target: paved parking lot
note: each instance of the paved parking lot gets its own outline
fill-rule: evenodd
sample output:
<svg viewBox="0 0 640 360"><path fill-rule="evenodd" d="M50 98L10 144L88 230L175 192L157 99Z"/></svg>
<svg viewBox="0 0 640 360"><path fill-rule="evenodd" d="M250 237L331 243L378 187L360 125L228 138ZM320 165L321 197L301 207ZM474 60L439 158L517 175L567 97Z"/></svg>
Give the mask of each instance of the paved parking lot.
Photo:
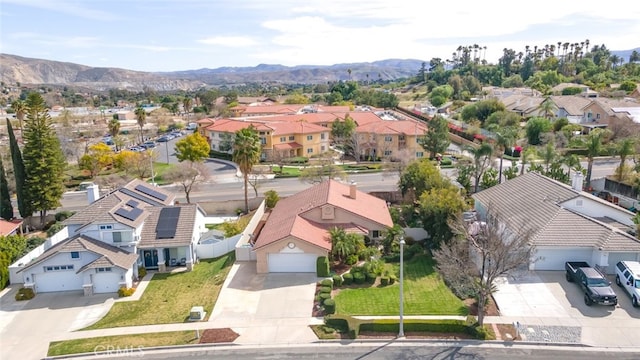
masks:
<svg viewBox="0 0 640 360"><path fill-rule="evenodd" d="M526 329L526 324L537 325L545 325L550 328L560 326L569 334L578 326L581 330L579 334L581 343L594 346L637 346L640 342L640 309L632 306L629 296L620 288L612 283L612 287L618 296L619 303L617 307L593 305L589 306L585 305L582 290L576 284L567 282L562 271L540 271L525 273L516 280L510 279L501 281L494 297L502 315L507 319L520 322Z"/></svg>

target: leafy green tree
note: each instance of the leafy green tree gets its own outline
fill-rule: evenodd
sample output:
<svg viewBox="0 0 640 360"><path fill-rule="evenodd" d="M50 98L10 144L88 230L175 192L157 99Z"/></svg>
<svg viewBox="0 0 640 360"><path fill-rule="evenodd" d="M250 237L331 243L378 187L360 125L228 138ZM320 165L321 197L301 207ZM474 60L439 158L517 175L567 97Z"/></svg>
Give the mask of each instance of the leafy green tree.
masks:
<svg viewBox="0 0 640 360"><path fill-rule="evenodd" d="M140 143L144 142L143 130L144 126L146 123L146 111L143 107L139 106L134 110L134 114L135 114L140 131Z"/></svg>
<svg viewBox="0 0 640 360"><path fill-rule="evenodd" d="M443 116L436 116L427 123L428 129L424 137L420 137L418 140L419 145L429 152L429 158L431 159L435 158L437 153L441 154L445 152L450 144L448 122Z"/></svg>
<svg viewBox="0 0 640 360"><path fill-rule="evenodd" d="M299 181L306 182L313 184L317 184L330 179L334 179L338 178L342 179L346 179L346 173L343 168L333 163L333 159L329 156L319 159L319 165L307 167L300 171Z"/></svg>
<svg viewBox="0 0 640 360"><path fill-rule="evenodd" d="M473 160L474 191L474 192L478 192L480 181L484 173L488 168L491 164L491 158L493 153L493 149L491 145L485 142L476 148L469 147L467 150L472 156Z"/></svg>
<svg viewBox="0 0 640 360"><path fill-rule="evenodd" d="M441 85L434 88L429 95L429 99L432 105L436 107L440 106L450 99L454 93L454 88L450 85Z"/></svg>
<svg viewBox="0 0 640 360"><path fill-rule="evenodd" d="M468 164L463 164L459 163L457 166L457 175L456 180L464 189L467 194L471 192L471 181L474 167Z"/></svg>
<svg viewBox="0 0 640 360"><path fill-rule="evenodd" d="M249 209L248 202L248 179L254 165L259 162L261 153L261 144L260 137L252 125L250 127L239 130L235 133L235 138L234 138L232 159L238 166L243 175L244 185L245 213L248 213Z"/></svg>
<svg viewBox="0 0 640 360"><path fill-rule="evenodd" d="M587 172L585 184L588 190L591 186L591 180L594 158L600 155L603 148L603 143L605 139L609 136L611 132L606 129L593 129L587 136L586 144L587 154L586 154L588 161Z"/></svg>
<svg viewBox="0 0 640 360"><path fill-rule="evenodd" d="M545 166L545 175L549 173L549 170L551 165L555 160L557 158L557 154L556 149L553 143L549 141L543 148L538 151L539 156L542 158Z"/></svg>
<svg viewBox="0 0 640 360"><path fill-rule="evenodd" d="M548 119L550 119L555 116L555 112L557 111L557 107L553 101L552 102L551 98L547 97L548 98L544 100L539 107L539 109L544 117Z"/></svg>
<svg viewBox="0 0 640 360"><path fill-rule="evenodd" d="M539 145L541 142L541 135L552 130L552 126L551 122L547 119L539 117L535 117L530 119L529 119L525 127L526 137L527 135L527 140L530 145Z"/></svg>
<svg viewBox="0 0 640 360"><path fill-rule="evenodd" d="M114 154L109 146L103 143L97 143L89 146L87 153L81 157L78 165L80 169L89 170L91 178L94 178L106 167L113 164L113 156Z"/></svg>
<svg viewBox="0 0 640 360"><path fill-rule="evenodd" d="M265 199L265 204L267 208L271 209L275 207L280 198L276 190L270 189L272 190L269 190L264 193Z"/></svg>
<svg viewBox="0 0 640 360"><path fill-rule="evenodd" d="M627 168L626 161L629 155L635 155L635 145L637 140L633 138L629 137L619 140L615 146L615 152L620 158L620 162L618 167L616 170L616 177L619 182L624 180L625 169Z"/></svg>
<svg viewBox="0 0 640 360"><path fill-rule="evenodd" d="M383 234L382 242L383 250L384 255L388 255L398 250L398 241L400 236L404 234L404 230L402 228L399 224L394 224L394 226L385 230Z"/></svg>
<svg viewBox="0 0 640 360"><path fill-rule="evenodd" d="M2 157L0 157L0 217L6 220L11 220L13 217L13 209L12 205L7 181L4 166L2 161Z"/></svg>
<svg viewBox="0 0 640 360"><path fill-rule="evenodd" d="M430 248L438 248L442 242L447 242L452 238L452 234L448 224L448 219L464 211L465 206L464 199L459 193L458 189L453 185L449 185L441 188L432 188L421 195L419 201L419 209L424 229L430 234L429 242Z"/></svg>
<svg viewBox="0 0 640 360"><path fill-rule="evenodd" d="M486 120L484 124L487 129L490 129L490 126L507 127L519 127L522 117L516 113L508 111L496 111L489 116Z"/></svg>
<svg viewBox="0 0 640 360"><path fill-rule="evenodd" d="M575 154L568 154L561 159L561 161L566 167L567 165L567 175L570 180L571 178L571 171L573 170L577 172L582 170L582 165L581 165L579 157Z"/></svg>
<svg viewBox="0 0 640 360"><path fill-rule="evenodd" d="M346 149L355 131L357 125L353 119L347 114L343 120L337 118L332 122L331 129L331 136L335 144L339 145L346 153L348 149Z"/></svg>
<svg viewBox="0 0 640 360"><path fill-rule="evenodd" d="M293 94L288 96L284 103L287 104L308 104L310 99L306 96L300 93L295 93Z"/></svg>
<svg viewBox="0 0 640 360"><path fill-rule="evenodd" d="M491 168L488 168L483 174L480 182L480 186L484 189L486 189L494 186L498 184L499 183L498 178L498 173L495 169Z"/></svg>
<svg viewBox="0 0 640 360"><path fill-rule="evenodd" d="M517 139L518 129L511 127L506 127L502 128L494 127L490 130L494 131L495 137L495 144L496 148L500 161L499 166L498 183L501 183L502 179L503 159L506 149L510 149L515 143Z"/></svg>
<svg viewBox="0 0 640 360"><path fill-rule="evenodd" d="M25 172L25 185L24 192L26 201L31 209L40 212L40 222L43 227L47 211L59 207L64 190L63 182L66 163L58 138L53 128L51 119L48 114L44 100L39 93L30 93L26 100L28 111L24 134L24 148L23 152Z"/></svg>
<svg viewBox="0 0 640 360"><path fill-rule="evenodd" d="M478 120L482 123L484 123L490 115L496 112L501 111L505 111L505 106L501 102L496 99L487 99L489 100L484 100L468 105L463 108L461 113L461 117L464 121L468 122L474 119Z"/></svg>
<svg viewBox="0 0 640 360"><path fill-rule="evenodd" d="M21 217L25 218L32 215L33 211L31 210L30 205L25 199L25 169L21 150L18 144L10 121L7 118L7 128L9 139L10 151L13 165L18 209Z"/></svg>
<svg viewBox="0 0 640 360"><path fill-rule="evenodd" d="M349 256L358 254L359 251L365 247L363 236L355 233L347 233L343 228L335 227L329 231L332 243L332 248L331 252L334 257L343 263Z"/></svg>
<svg viewBox="0 0 640 360"><path fill-rule="evenodd" d="M413 199L418 200L421 194L433 188L442 188L451 185L449 181L441 176L440 172L436 166L431 161L425 160L416 160L408 165L404 170L399 179L399 187L403 195L409 194L413 194Z"/></svg>
<svg viewBox="0 0 640 360"><path fill-rule="evenodd" d="M175 146L176 158L180 161L201 162L209 156L210 148L207 139L198 132L193 133L176 142Z"/></svg>
<svg viewBox="0 0 640 360"><path fill-rule="evenodd" d="M4 288L9 283L9 273L8 269L9 265L18 260L24 254L27 247L27 239L21 235L10 235L8 236L0 236L0 289Z"/></svg>

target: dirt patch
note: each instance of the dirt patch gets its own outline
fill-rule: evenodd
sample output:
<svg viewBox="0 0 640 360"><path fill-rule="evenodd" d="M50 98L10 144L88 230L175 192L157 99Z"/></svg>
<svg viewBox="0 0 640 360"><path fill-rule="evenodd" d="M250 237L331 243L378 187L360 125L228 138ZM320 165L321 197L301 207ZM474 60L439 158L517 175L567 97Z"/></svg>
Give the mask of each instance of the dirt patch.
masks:
<svg viewBox="0 0 640 360"><path fill-rule="evenodd" d="M516 331L515 327L511 324L495 324L497 328L500 333L502 340L508 340L507 334L511 335L513 341L514 340L520 340L519 337L516 337Z"/></svg>
<svg viewBox="0 0 640 360"><path fill-rule="evenodd" d="M485 316L500 316L499 310L492 296L486 305L485 310ZM477 304L475 299L470 298L462 301L469 309L469 314L476 316L478 315L478 309Z"/></svg>
<svg viewBox="0 0 640 360"><path fill-rule="evenodd" d="M405 338L410 339L446 339L450 340L469 339L474 339L474 337L468 334L460 333L453 333L431 332L405 332ZM396 338L398 334L389 332L360 332L357 339L389 339Z"/></svg>
<svg viewBox="0 0 640 360"><path fill-rule="evenodd" d="M229 328L223 328L221 329L207 329L202 332L200 338L199 343L229 343L234 341L238 338L239 334L238 334Z"/></svg>

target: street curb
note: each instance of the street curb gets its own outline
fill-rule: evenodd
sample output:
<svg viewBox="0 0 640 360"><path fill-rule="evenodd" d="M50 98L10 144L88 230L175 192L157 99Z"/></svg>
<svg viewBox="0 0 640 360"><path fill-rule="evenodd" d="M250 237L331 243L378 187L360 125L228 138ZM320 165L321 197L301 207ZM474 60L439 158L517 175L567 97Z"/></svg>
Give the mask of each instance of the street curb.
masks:
<svg viewBox="0 0 640 360"><path fill-rule="evenodd" d="M206 343L204 344L194 344L182 345L166 346L144 347L143 346L142 351L168 350L171 349L183 349L196 348L213 347L232 346L237 347L242 345L231 343ZM73 354L54 356L49 357L49 356L43 358L43 360L63 359L67 359L78 358L89 356L114 355L118 355L117 350L107 351L93 352ZM126 349L124 349L119 353L124 356L127 356ZM130 350L129 352L138 351L138 348ZM129 354L129 356L133 356L133 354Z"/></svg>

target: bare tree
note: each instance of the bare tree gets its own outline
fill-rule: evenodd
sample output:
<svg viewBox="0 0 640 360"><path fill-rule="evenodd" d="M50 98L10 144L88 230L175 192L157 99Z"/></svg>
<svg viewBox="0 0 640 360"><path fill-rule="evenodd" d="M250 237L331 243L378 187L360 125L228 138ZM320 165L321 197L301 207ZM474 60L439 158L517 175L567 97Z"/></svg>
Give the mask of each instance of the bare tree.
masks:
<svg viewBox="0 0 640 360"><path fill-rule="evenodd" d="M184 161L178 164L173 168L163 175L165 179L175 182L183 188L187 203L190 203L190 193L197 188L197 185L207 180L209 176L208 169L202 161L198 162Z"/></svg>
<svg viewBox="0 0 640 360"><path fill-rule="evenodd" d="M333 159L329 156L326 156L319 159L319 165L310 166L300 171L299 181L315 184L320 183L326 180L338 178L342 179L346 179L346 173L341 167L333 163Z"/></svg>
<svg viewBox="0 0 640 360"><path fill-rule="evenodd" d="M490 205L485 218L482 222L467 223L460 215L448 222L452 232L458 236L448 244L443 244L439 250L434 251L434 257L439 271L447 281L454 286L465 286L471 289L477 298L478 314L478 325L483 326L485 307L488 299L496 290L495 282L497 278L507 276L515 276L516 271L527 267L532 262L536 260L532 258L535 251L534 247L531 243L533 232L523 226L516 228L507 228L503 215L496 212Z"/></svg>
<svg viewBox="0 0 640 360"><path fill-rule="evenodd" d="M390 157L384 159L383 166L384 171L382 176L391 176L396 175L400 176L408 165L415 160L414 154L411 150L407 149L400 149Z"/></svg>

